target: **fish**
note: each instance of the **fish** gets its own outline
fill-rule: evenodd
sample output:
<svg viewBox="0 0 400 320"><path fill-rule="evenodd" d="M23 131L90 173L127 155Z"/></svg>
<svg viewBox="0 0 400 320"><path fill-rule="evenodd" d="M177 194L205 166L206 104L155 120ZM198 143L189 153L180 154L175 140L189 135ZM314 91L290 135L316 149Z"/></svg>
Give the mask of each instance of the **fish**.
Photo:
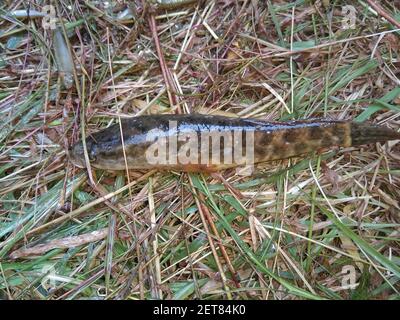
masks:
<svg viewBox="0 0 400 320"><path fill-rule="evenodd" d="M248 118L238 118L215 115L191 114L183 115L162 114L158 115L146 115L123 119L118 123L90 135L85 140L89 164L95 168L115 171L128 169L141 170L155 169L190 172L214 172L234 167L252 165L269 161L291 158L334 147L348 147L400 139L400 133L387 127L368 123L359 123L346 120L317 119L295 120L283 122L273 122ZM73 164L81 168L86 167L84 147L81 141L71 147L68 153Z"/></svg>
<svg viewBox="0 0 400 320"><path fill-rule="evenodd" d="M177 9L181 7L191 5L197 2L199 2L199 0L149 0L148 2L151 4L155 5L156 9L162 10L166 10Z"/></svg>

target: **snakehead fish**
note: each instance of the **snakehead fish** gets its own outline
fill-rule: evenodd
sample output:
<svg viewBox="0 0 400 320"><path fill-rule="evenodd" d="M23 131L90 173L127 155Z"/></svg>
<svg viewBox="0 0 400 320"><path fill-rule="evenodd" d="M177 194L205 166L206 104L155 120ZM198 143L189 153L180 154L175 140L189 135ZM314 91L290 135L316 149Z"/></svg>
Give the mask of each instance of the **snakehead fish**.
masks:
<svg viewBox="0 0 400 320"><path fill-rule="evenodd" d="M336 146L347 147L400 139L400 133L383 126L339 120L316 119L282 122L270 122L254 119L233 118L220 116L195 114L187 115L165 115L140 116L127 119L89 136L85 139L88 159L93 167L107 170L142 169L154 169L199 172L211 172L233 167L299 156L318 150ZM82 142L78 142L69 151L71 161L79 167L85 167L85 154Z"/></svg>
<svg viewBox="0 0 400 320"><path fill-rule="evenodd" d="M196 3L200 1L198 0L148 0L148 3L153 5L158 9L162 9L166 10L175 9L186 6L195 4Z"/></svg>

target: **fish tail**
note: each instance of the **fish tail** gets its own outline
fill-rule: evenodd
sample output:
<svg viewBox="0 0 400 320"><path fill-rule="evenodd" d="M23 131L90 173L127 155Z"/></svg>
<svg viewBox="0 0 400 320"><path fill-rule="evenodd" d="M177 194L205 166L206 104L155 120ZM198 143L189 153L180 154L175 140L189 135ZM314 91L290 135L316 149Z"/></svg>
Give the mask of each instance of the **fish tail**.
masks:
<svg viewBox="0 0 400 320"><path fill-rule="evenodd" d="M400 133L392 129L382 126L365 123L351 123L351 145L354 146L367 144L379 142L385 142L391 140L400 140Z"/></svg>

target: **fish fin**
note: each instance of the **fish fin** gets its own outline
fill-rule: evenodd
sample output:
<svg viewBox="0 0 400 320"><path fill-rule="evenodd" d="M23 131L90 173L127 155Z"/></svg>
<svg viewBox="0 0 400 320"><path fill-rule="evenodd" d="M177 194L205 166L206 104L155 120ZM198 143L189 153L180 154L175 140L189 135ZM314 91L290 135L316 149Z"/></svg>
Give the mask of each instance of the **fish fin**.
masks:
<svg viewBox="0 0 400 320"><path fill-rule="evenodd" d="M383 126L366 123L351 123L351 141L352 141L351 145L354 146L367 144L379 142L385 142L391 140L400 140L400 133L392 129Z"/></svg>

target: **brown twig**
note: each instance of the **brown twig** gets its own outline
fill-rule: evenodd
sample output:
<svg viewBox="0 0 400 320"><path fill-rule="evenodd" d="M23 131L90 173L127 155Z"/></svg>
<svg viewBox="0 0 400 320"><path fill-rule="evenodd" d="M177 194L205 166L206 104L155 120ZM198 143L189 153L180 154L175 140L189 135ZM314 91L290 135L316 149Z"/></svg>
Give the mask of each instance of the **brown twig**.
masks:
<svg viewBox="0 0 400 320"><path fill-rule="evenodd" d="M209 215L208 208L203 203L204 198L201 194L196 192L191 179L189 175L190 184L191 183L193 188L193 192L195 193L195 201L199 210L200 216L203 224L204 230L207 235L208 241L219 271L228 299L232 299L230 291L226 283L226 277L218 256L214 241L210 231L208 227L209 219L205 216Z"/></svg>
<svg viewBox="0 0 400 320"><path fill-rule="evenodd" d="M233 282L234 282L236 287L240 289L240 285L237 279L235 271L227 253L222 243L217 229L212 218L207 206L204 204L205 200L203 194L199 193L196 193L197 197L195 197L196 204L199 209L200 215L206 232L209 240L210 246L213 252L215 258L217 262L217 265L219 265L214 244L213 239L210 235L210 232L208 228L208 224L211 228L213 233L216 238L222 254L228 266L228 268L231 273ZM221 278L224 280L225 276L221 268L220 267ZM190 182L193 186L190 176L189 177ZM227 291L228 296L231 294ZM196 191L193 189L194 193Z"/></svg>
<svg viewBox="0 0 400 320"><path fill-rule="evenodd" d="M40 244L30 248L21 248L12 252L10 255L10 258L15 259L35 255L42 255L47 252L54 249L68 249L74 247L80 246L85 244L98 241L103 239L107 236L108 228L105 228L77 236L68 237L60 239L51 240L51 241L45 244Z"/></svg>
<svg viewBox="0 0 400 320"><path fill-rule="evenodd" d="M400 22L398 21L394 18L388 13L384 10L380 4L378 4L373 0L367 0L368 4L380 15L383 17L389 22L398 28L400 28Z"/></svg>
<svg viewBox="0 0 400 320"><path fill-rule="evenodd" d="M237 199L243 199L244 197L242 193L231 185L222 175L221 173L216 172L211 174L211 176L215 179L219 180Z"/></svg>
<svg viewBox="0 0 400 320"><path fill-rule="evenodd" d="M217 238L218 246L219 246L224 259L226 262L228 266L228 268L231 274L233 282L234 282L236 287L240 289L240 285L238 281L236 276L236 272L224 247L223 245L217 229L213 220L209 212L207 207L203 204L205 216L212 230L212 231ZM199 194L202 202L204 201L204 198L202 194Z"/></svg>
<svg viewBox="0 0 400 320"><path fill-rule="evenodd" d="M173 107L177 106L177 112L181 114L181 110L176 96L176 89L169 70L166 64L164 56L161 47L159 39L157 32L157 27L155 18L153 13L150 13L149 18L149 23L152 35L155 45L162 73L167 91L168 97L172 108Z"/></svg>
<svg viewBox="0 0 400 320"><path fill-rule="evenodd" d="M142 176L121 188L102 197L98 198L93 201L62 216L44 224L37 227L29 231L26 236L31 236L38 233L42 232L47 229L53 226L64 222L74 218L96 205L104 202L122 192L129 189L129 188L138 183L145 180L156 172L156 170L151 170Z"/></svg>

